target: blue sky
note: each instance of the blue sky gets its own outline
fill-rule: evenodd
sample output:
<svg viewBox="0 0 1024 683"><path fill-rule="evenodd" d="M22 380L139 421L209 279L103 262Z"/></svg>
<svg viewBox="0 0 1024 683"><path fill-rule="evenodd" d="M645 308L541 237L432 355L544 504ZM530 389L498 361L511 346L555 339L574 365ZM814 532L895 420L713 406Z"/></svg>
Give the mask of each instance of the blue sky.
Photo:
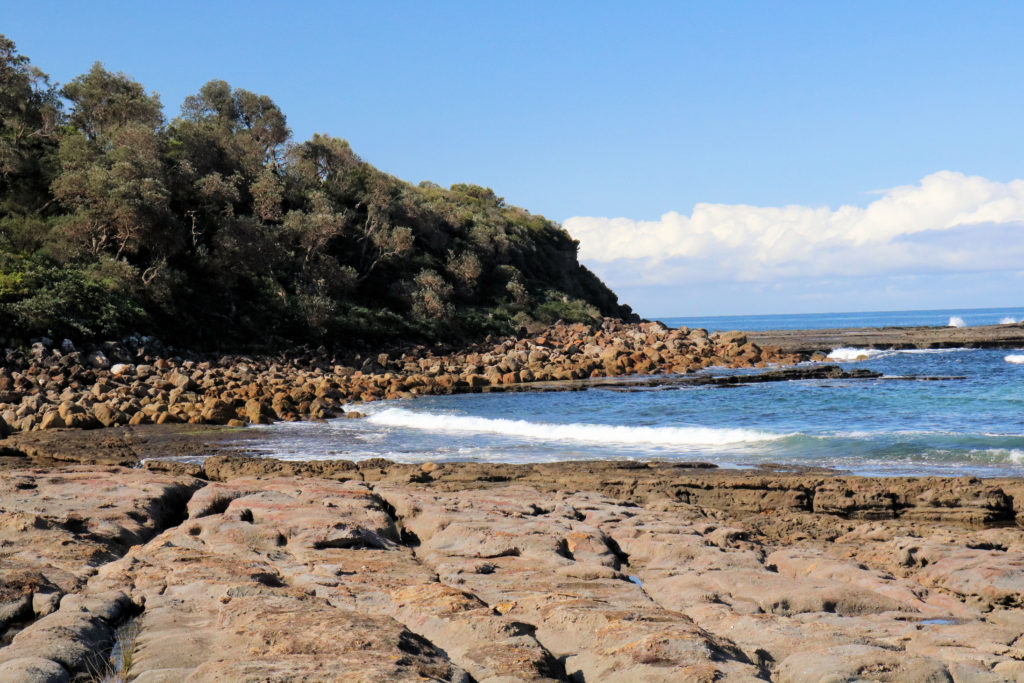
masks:
<svg viewBox="0 0 1024 683"><path fill-rule="evenodd" d="M509 201L562 222L582 243L581 258L643 315L691 315L1020 305L1017 252L1002 241L1019 236L1024 212L1015 179L1024 177L1024 57L1019 49L1024 3L885 2L831 3L380 2L376 3L124 3L100 2L0 3L0 29L55 80L66 82L98 60L159 92L170 117L185 97L213 77L271 96L283 108L298 139L320 131L347 138L366 160L405 179L489 185ZM842 227L859 232L859 239L816 239ZM869 209L883 203L851 223L840 208ZM646 250L634 248L633 231L646 234ZM723 229L696 219L721 216ZM629 261L607 248L629 246ZM693 242L698 224L707 238Z"/></svg>

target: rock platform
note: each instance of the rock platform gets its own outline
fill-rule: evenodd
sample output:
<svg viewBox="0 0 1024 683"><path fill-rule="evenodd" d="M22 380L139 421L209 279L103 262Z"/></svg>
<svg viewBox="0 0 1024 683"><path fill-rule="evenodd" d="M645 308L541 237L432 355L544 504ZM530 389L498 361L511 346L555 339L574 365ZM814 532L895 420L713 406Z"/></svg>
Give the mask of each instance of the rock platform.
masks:
<svg viewBox="0 0 1024 683"><path fill-rule="evenodd" d="M1024 481L1010 479L858 478L822 471L725 471L697 463L574 462L528 465L461 463L397 464L385 460L289 462L215 454L200 465L156 460L128 468L79 449L77 457L54 461L41 446L34 455L9 447L0 482L0 681L101 680L103 674L146 683L181 681L488 681L1014 681L1024 679ZM158 439L155 426L122 457L151 456L147 448L200 437L179 433Z"/></svg>
<svg viewBox="0 0 1024 683"><path fill-rule="evenodd" d="M815 330L778 330L751 332L747 333L750 343L777 348L783 353L807 356L816 353L827 353L833 349L843 347L893 349L978 348L1024 348L1024 323L1006 324L963 327L910 327L850 328Z"/></svg>

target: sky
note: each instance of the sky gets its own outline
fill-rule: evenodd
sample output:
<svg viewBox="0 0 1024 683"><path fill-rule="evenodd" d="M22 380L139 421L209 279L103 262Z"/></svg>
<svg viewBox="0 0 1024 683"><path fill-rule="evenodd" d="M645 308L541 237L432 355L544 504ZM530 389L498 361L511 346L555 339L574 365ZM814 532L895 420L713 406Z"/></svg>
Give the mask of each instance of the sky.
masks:
<svg viewBox="0 0 1024 683"><path fill-rule="evenodd" d="M423 2L65 2L29 3L0 0L0 30L54 80L65 83L98 61L160 93L168 119L177 114L182 100L212 78L270 96L283 110L298 141L320 131L346 138L365 160L408 181L469 182L491 187L509 202L560 222L580 243L580 258L638 312L647 317L1018 306L1024 274L1024 51L1019 50L1024 3L900 2Z"/></svg>

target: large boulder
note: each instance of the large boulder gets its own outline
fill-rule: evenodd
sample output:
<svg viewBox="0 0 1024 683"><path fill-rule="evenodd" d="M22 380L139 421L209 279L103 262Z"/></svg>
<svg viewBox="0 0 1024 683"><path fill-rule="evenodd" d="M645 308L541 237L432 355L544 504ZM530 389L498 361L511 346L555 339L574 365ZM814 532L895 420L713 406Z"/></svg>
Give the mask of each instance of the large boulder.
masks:
<svg viewBox="0 0 1024 683"><path fill-rule="evenodd" d="M101 402L93 405L92 412L98 422L105 427L109 427L126 422L127 418L121 411L107 403Z"/></svg>
<svg viewBox="0 0 1024 683"><path fill-rule="evenodd" d="M0 680L10 683L66 683L70 680L67 671L57 662L39 657L28 656L15 659L0 664Z"/></svg>
<svg viewBox="0 0 1024 683"><path fill-rule="evenodd" d="M44 430L49 429L53 429L66 428L67 426L59 413L55 410L50 410L44 414L39 424L39 428Z"/></svg>
<svg viewBox="0 0 1024 683"><path fill-rule="evenodd" d="M210 398L205 401L200 418L205 422L210 424L225 425L230 421L237 418L237 412L231 404L219 398Z"/></svg>
<svg viewBox="0 0 1024 683"><path fill-rule="evenodd" d="M167 377L167 381L169 382L177 388L187 391L194 389L195 385L190 376L180 371L171 372Z"/></svg>

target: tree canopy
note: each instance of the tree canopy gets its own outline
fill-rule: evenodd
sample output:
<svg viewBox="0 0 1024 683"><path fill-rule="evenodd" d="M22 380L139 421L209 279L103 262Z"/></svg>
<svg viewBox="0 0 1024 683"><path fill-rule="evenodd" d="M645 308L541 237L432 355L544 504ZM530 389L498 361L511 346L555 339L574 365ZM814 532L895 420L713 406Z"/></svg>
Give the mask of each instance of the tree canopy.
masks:
<svg viewBox="0 0 1024 683"><path fill-rule="evenodd" d="M508 332L528 321L580 320L599 315L630 316L612 292L576 260L578 244L556 223L507 204L489 188L462 183L445 190L431 181L412 186L365 163L343 139L321 134L299 143L292 138L285 115L270 98L213 79L185 100L177 117L166 120L160 98L123 73L109 71L100 63L60 88L0 35L0 337L16 341L44 335L96 338L140 331L183 345L272 347L303 342L356 345L392 340L453 340L489 332Z"/></svg>

